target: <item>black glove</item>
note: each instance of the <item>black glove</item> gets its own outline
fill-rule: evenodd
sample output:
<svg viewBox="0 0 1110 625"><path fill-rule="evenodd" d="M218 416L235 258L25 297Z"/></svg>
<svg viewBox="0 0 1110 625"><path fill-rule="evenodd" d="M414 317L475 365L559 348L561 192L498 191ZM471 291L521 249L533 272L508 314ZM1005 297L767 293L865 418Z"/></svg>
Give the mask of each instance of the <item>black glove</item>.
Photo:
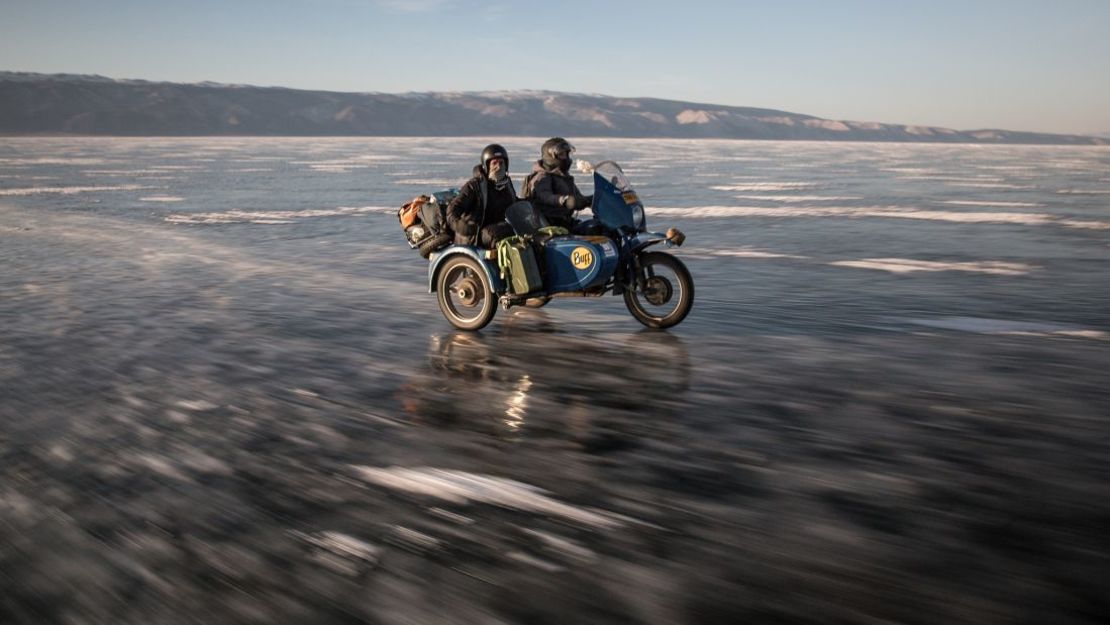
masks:
<svg viewBox="0 0 1110 625"><path fill-rule="evenodd" d="M592 205L592 196L572 195L564 196L563 205L567 210L574 211L582 210Z"/></svg>
<svg viewBox="0 0 1110 625"><path fill-rule="evenodd" d="M466 237L472 237L477 231L476 225L473 221L465 220L459 220L455 225L454 229L457 234Z"/></svg>

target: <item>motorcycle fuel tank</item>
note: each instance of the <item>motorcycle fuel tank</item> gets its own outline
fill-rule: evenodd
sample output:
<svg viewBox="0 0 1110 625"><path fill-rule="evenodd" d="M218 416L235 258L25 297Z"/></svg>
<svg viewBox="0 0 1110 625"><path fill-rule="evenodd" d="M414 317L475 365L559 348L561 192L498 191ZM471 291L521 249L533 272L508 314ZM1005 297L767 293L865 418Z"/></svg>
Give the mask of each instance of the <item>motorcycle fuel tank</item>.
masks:
<svg viewBox="0 0 1110 625"><path fill-rule="evenodd" d="M613 274L617 266L618 254L616 246L610 238L598 236L585 237L569 236L560 236L548 240L545 245L546 276L545 284L549 293L577 291L604 284Z"/></svg>

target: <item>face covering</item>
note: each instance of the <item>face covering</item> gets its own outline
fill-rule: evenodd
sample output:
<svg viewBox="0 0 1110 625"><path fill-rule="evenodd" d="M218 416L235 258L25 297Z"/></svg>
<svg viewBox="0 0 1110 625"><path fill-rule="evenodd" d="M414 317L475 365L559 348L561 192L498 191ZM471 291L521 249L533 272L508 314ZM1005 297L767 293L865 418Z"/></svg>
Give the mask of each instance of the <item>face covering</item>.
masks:
<svg viewBox="0 0 1110 625"><path fill-rule="evenodd" d="M493 182L495 188L500 191L504 189L509 184L509 179L504 169L499 168L495 170L491 169L488 175L489 179Z"/></svg>

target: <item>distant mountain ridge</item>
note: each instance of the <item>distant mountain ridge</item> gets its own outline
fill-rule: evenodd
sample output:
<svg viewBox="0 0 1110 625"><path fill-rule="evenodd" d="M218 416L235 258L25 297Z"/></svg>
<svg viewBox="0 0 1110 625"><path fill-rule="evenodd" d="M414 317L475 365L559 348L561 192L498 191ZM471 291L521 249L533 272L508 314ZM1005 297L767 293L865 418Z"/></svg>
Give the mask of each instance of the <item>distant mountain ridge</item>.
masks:
<svg viewBox="0 0 1110 625"><path fill-rule="evenodd" d="M835 120L771 109L714 105L652 98L629 98L545 91L447 92L391 94L317 91L204 82L189 84L110 78L94 75L0 72L0 134L17 135L59 134L145 136L261 135L266 136L585 136L693 138L1109 145L1108 138L989 129L964 131L936 127Z"/></svg>

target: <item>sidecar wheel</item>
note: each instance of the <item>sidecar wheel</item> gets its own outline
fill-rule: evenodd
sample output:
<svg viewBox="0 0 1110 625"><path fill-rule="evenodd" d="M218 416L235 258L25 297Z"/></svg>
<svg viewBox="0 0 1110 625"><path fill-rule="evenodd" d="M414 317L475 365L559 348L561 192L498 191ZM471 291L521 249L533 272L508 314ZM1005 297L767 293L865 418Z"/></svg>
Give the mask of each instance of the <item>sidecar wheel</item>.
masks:
<svg viewBox="0 0 1110 625"><path fill-rule="evenodd" d="M497 303L485 272L477 261L467 256L458 255L445 261L443 266L439 269L436 280L437 298L441 310L446 319L458 329L472 331L478 330L486 326L495 315Z"/></svg>
<svg viewBox="0 0 1110 625"><path fill-rule="evenodd" d="M644 325L651 328L669 328L681 322L690 311L694 297L694 285L688 270L678 258L662 252L644 252L639 258L641 273L633 287L624 292L625 303L631 314Z"/></svg>

